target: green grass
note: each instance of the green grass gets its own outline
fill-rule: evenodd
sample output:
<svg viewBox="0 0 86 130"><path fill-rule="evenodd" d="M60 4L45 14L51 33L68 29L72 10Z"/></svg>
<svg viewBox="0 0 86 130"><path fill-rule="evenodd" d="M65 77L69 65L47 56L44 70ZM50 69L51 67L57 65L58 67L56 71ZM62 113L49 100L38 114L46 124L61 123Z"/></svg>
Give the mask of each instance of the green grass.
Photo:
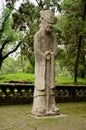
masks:
<svg viewBox="0 0 86 130"><path fill-rule="evenodd" d="M14 74L6 74L0 75L0 80L1 84L3 82L15 81L24 82L34 83L34 75L33 74L21 73L18 73Z"/></svg>
<svg viewBox="0 0 86 130"><path fill-rule="evenodd" d="M63 77L56 77L55 84L58 85L56 84L60 84L69 85L67 84L71 85L74 85L74 79L73 78ZM85 79L79 78L78 77L77 84L77 85L82 84L82 85L86 85L86 77Z"/></svg>
<svg viewBox="0 0 86 130"><path fill-rule="evenodd" d="M0 106L0 130L86 130L86 104L85 102L79 103L58 103L57 105L60 110L60 113L66 115L65 117L53 118L41 119L37 119L33 118L28 114L30 113L32 109L32 105L22 105Z"/></svg>
<svg viewBox="0 0 86 130"><path fill-rule="evenodd" d="M1 84L3 82L15 81L19 81L24 82L34 83L34 74L22 73L17 73L13 74L6 74L0 75L0 80ZM56 77L55 82L56 85L62 84L67 85L69 84L72 85L75 83L73 81L75 80L73 78L63 77ZM84 79L78 78L78 80L77 84L80 85L78 84L86 85L86 78Z"/></svg>

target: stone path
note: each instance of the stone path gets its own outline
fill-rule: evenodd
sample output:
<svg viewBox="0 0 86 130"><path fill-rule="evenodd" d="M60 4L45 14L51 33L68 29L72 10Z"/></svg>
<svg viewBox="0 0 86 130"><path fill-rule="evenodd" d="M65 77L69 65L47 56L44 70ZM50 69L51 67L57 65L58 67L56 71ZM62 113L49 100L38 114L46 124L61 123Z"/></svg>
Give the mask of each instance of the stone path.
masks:
<svg viewBox="0 0 86 130"><path fill-rule="evenodd" d="M82 114L79 113L79 110L78 111L77 113L75 108L75 111L71 112L69 111L71 110L69 106L68 109L63 110L66 114L68 116L60 118L40 119L36 119L32 117L29 116L29 112L31 111L32 107L32 105L15 105L13 106L0 106L0 130L85 130L86 128L86 116L85 112L86 112L85 108L85 104L84 106L80 105L82 106L77 105L77 108L80 109L80 107L82 107L81 110L82 110ZM61 105L59 109L63 111L62 109L63 105ZM66 106L65 106L65 108L68 107ZM74 110L74 105L73 108ZM66 105L68 104L64 104Z"/></svg>

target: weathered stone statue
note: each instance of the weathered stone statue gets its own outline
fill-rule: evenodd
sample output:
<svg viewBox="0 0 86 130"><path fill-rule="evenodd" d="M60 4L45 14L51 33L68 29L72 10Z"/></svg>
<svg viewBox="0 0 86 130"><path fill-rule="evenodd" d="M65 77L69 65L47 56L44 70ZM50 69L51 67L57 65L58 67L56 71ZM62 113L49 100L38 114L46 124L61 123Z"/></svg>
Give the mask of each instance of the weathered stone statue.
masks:
<svg viewBox="0 0 86 130"><path fill-rule="evenodd" d="M57 44L56 39L53 33L52 34L54 21L54 16L53 12L49 10L45 10L40 12L41 18L40 17L41 23L40 28L38 32L35 35L34 39L34 43L35 61L35 83L34 98L32 112L33 115L38 116L46 116L57 115L59 114L59 110L58 109L55 105L55 101L54 92L55 88L54 81L55 76L54 75L54 63L55 57L57 54Z"/></svg>

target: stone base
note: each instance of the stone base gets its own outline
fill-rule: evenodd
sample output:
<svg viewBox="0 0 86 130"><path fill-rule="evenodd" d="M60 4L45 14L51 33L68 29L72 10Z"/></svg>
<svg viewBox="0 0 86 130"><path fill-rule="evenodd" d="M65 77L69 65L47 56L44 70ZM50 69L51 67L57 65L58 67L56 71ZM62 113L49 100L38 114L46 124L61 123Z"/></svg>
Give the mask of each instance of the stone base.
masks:
<svg viewBox="0 0 86 130"><path fill-rule="evenodd" d="M30 114L29 115L29 116L35 118L36 119L40 119L53 118L57 118L66 117L66 115L64 114L52 115L41 116L37 116Z"/></svg>
<svg viewBox="0 0 86 130"><path fill-rule="evenodd" d="M34 116L39 117L54 116L59 115L60 115L59 108L55 107L51 108L53 109L48 110L44 110L41 108L42 109L38 109L34 111L32 110L31 114Z"/></svg>

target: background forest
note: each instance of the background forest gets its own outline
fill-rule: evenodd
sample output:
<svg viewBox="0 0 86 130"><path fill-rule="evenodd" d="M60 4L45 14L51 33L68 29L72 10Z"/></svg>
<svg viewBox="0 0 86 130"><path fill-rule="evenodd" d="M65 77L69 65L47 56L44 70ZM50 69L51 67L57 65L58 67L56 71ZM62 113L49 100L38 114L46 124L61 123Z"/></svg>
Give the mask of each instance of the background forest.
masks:
<svg viewBox="0 0 86 130"><path fill-rule="evenodd" d="M40 15L39 14L40 10L45 9L49 9L55 12L55 20L54 31L57 37L58 50L58 54L56 58L55 65L55 72L56 76L61 77L69 77L73 78L75 83L77 82L77 78L81 78L86 79L86 0L34 0L34 3L30 0L23 0L19 6L18 8L18 2L22 1L20 0L5 0L5 4L2 4L1 9L2 7L0 14L0 75L12 73L30 73L34 74L34 63L35 65L34 56L34 50L33 46L34 42L34 36L35 32L39 29L39 25L40 21L39 19Z"/></svg>

